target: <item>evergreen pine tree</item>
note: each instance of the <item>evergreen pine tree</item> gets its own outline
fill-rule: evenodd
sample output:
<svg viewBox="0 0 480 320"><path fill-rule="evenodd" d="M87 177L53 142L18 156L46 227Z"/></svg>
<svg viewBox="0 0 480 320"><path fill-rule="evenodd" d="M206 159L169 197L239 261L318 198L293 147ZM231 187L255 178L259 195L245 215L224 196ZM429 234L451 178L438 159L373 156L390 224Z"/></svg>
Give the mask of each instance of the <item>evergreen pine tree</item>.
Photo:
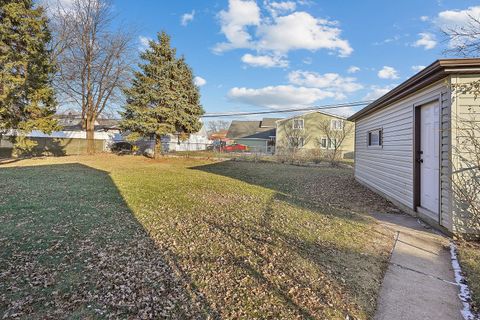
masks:
<svg viewBox="0 0 480 320"><path fill-rule="evenodd" d="M139 65L140 71L136 72L131 87L125 90L127 101L122 117L121 127L131 132L130 139L134 140L143 137L154 137L155 142L154 156L158 157L161 151L161 137L170 134L177 134L180 139L187 138L189 134L196 132L201 128L200 116L204 113L200 103L200 92L194 83L192 71L183 58L176 59L176 50L170 46L170 37L164 32L158 34L158 41L150 41L148 49L142 53L141 58L147 63Z"/></svg>
<svg viewBox="0 0 480 320"><path fill-rule="evenodd" d="M0 133L10 129L18 129L18 136L16 140L16 147L21 150L27 150L35 146L34 142L25 138L25 134L35 130L39 130L48 133L57 128L56 121L53 117L56 109L56 103L53 89L51 84L54 68L47 45L51 37L48 29L46 16L42 7L34 7L33 0L0 0L0 7Z"/></svg>

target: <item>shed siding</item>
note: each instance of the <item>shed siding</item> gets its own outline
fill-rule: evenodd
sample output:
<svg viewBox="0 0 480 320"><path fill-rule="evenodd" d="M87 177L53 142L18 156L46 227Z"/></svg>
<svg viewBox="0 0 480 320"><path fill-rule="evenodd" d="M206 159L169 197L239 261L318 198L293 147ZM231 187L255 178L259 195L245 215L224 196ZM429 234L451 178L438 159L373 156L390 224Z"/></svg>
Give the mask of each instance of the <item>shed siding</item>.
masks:
<svg viewBox="0 0 480 320"><path fill-rule="evenodd" d="M414 168L413 155L414 105L438 98L448 93L448 88L444 79L404 99L361 118L356 121L355 140L355 176L358 181L371 187L410 209L414 210L413 204L414 200L413 189L413 172ZM383 128L383 148L367 147L367 131Z"/></svg>

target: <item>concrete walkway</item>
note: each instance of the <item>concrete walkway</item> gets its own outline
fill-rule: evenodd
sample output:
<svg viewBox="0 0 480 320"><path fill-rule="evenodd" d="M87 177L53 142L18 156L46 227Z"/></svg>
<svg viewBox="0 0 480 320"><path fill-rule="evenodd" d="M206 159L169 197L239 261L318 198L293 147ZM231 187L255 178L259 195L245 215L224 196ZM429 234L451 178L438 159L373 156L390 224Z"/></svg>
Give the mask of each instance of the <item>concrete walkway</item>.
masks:
<svg viewBox="0 0 480 320"><path fill-rule="evenodd" d="M421 224L415 218L405 215L379 214L375 216L382 225L397 232L398 237L392 254L391 261L383 282L377 307L376 320L412 320L416 319L455 320L463 319L461 313L462 305L458 296L459 288L455 283L449 248L449 239Z"/></svg>

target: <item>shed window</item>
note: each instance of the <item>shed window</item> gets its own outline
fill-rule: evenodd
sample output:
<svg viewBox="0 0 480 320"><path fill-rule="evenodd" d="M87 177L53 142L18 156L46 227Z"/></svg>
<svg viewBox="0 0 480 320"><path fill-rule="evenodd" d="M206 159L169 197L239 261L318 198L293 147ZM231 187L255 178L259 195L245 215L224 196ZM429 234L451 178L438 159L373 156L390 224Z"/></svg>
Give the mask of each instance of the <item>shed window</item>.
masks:
<svg viewBox="0 0 480 320"><path fill-rule="evenodd" d="M368 132L368 146L382 146L383 144L383 130L381 129L377 129Z"/></svg>
<svg viewBox="0 0 480 320"><path fill-rule="evenodd" d="M304 129L304 120L302 119L294 119L293 122L293 129L297 129L302 130Z"/></svg>
<svg viewBox="0 0 480 320"><path fill-rule="evenodd" d="M338 131L343 130L344 123L343 120L337 119L332 119L331 122L331 130Z"/></svg>

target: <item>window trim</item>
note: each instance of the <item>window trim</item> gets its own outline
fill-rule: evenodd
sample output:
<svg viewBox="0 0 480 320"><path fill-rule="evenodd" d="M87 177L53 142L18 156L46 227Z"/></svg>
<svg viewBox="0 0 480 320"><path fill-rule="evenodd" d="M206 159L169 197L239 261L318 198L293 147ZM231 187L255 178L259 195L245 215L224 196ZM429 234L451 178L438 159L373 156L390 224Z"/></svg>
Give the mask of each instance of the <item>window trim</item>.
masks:
<svg viewBox="0 0 480 320"><path fill-rule="evenodd" d="M367 135L366 140L367 148L378 149L382 149L384 144L384 136L383 127L378 128L372 129L367 131ZM378 132L379 138L379 143L377 144L372 145L370 141L371 139L371 133L374 132Z"/></svg>
<svg viewBox="0 0 480 320"><path fill-rule="evenodd" d="M320 148L323 149L327 150L328 148L328 137L321 137L320 139L321 143L320 144ZM324 148L323 144L323 140L325 140L326 143L324 144L326 145Z"/></svg>
<svg viewBox="0 0 480 320"><path fill-rule="evenodd" d="M334 131L341 131L345 128L344 127L345 124L343 119L331 119L330 124L330 129ZM340 123L340 127L338 129L337 126L333 124L336 123Z"/></svg>
<svg viewBox="0 0 480 320"><path fill-rule="evenodd" d="M304 130L305 126L305 122L303 118L295 118L297 119L293 119L292 124L293 131L294 130ZM295 125L295 121L301 121L301 128L296 128Z"/></svg>
<svg viewBox="0 0 480 320"><path fill-rule="evenodd" d="M320 138L320 149L329 150L333 150L335 149L334 146L336 147L337 143L337 138L330 139L327 137L324 136ZM326 142L326 147L323 146L323 140L327 141Z"/></svg>

